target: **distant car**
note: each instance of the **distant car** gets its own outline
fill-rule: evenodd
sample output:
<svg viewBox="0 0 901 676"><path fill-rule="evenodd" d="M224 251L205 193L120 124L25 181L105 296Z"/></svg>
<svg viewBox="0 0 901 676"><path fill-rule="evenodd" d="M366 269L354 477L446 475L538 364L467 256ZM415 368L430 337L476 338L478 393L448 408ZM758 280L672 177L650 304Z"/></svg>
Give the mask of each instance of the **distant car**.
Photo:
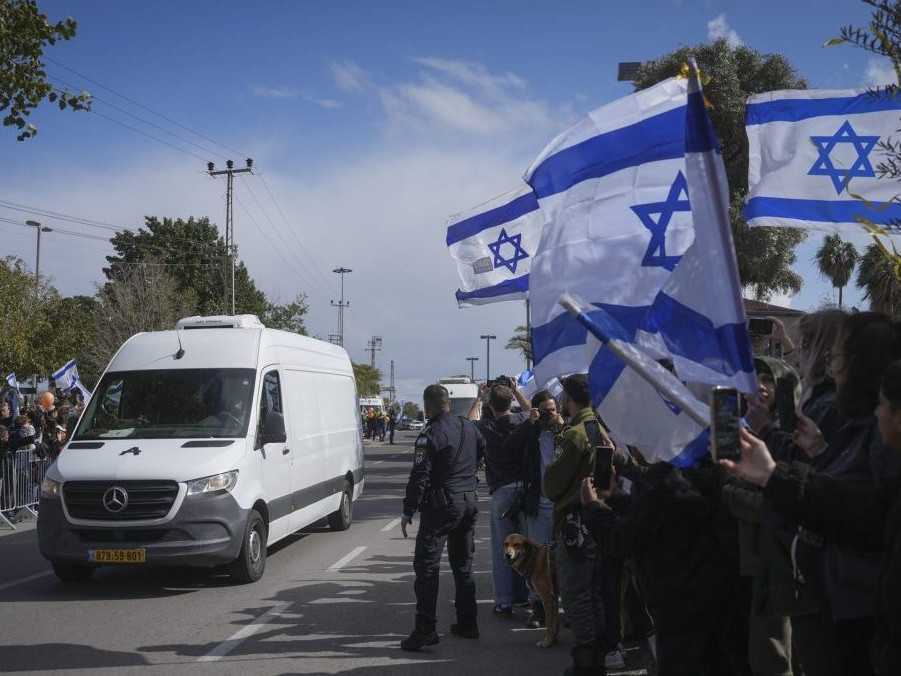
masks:
<svg viewBox="0 0 901 676"><path fill-rule="evenodd" d="M410 420L406 418L401 418L396 424L396 430L401 431L405 431L410 430Z"/></svg>
<svg viewBox="0 0 901 676"><path fill-rule="evenodd" d="M409 431L419 431L423 430L425 425L424 422L417 420L412 420L409 424Z"/></svg>

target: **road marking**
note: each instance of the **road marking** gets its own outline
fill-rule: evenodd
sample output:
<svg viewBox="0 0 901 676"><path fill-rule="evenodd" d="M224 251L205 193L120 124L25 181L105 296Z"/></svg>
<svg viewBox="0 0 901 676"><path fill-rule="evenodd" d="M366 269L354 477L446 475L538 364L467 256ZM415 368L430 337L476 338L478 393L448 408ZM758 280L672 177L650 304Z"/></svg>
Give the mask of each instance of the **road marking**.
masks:
<svg viewBox="0 0 901 676"><path fill-rule="evenodd" d="M340 569L349 563L368 548L365 546L359 546L352 550L352 551L328 568L328 570L334 571Z"/></svg>
<svg viewBox="0 0 901 676"><path fill-rule="evenodd" d="M375 465L380 464L384 461L382 460L379 460L375 461L371 461L369 464L371 465Z"/></svg>
<svg viewBox="0 0 901 676"><path fill-rule="evenodd" d="M208 662L217 661L225 657L243 642L267 626L267 622L274 617L280 614L289 604L286 602L275 605L260 616L252 623L243 627L204 656L198 658L198 662Z"/></svg>
<svg viewBox="0 0 901 676"><path fill-rule="evenodd" d="M53 571L46 571L35 574L22 578L1 584L0 585L0 591L3 591L9 588L32 581L34 580L53 575Z"/></svg>
<svg viewBox="0 0 901 676"><path fill-rule="evenodd" d="M386 532L394 530L401 522L401 518L396 518L388 523L388 524L381 529L381 532Z"/></svg>

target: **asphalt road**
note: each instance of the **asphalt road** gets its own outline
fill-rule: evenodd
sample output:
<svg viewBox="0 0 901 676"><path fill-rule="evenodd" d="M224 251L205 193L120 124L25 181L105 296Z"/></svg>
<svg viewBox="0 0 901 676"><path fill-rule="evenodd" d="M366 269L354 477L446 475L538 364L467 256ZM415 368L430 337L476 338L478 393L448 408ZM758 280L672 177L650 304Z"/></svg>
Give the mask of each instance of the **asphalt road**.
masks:
<svg viewBox="0 0 901 676"><path fill-rule="evenodd" d="M202 571L131 568L104 568L89 582L66 586L58 582L39 553L33 528L0 537L0 673L221 674L383 674L419 676L453 674L560 674L567 663L570 637L564 629L560 645L548 650L536 647L542 631L524 629L525 609L509 620L492 616L487 490L480 499L484 505L477 530L475 567L482 637L478 642L451 637L447 628L453 620L453 580L445 560L442 572L439 612L440 644L416 655L399 650L399 641L412 629L414 607L412 559L414 539L403 539L398 524L403 488L410 468L413 433L399 433L396 446L367 445L366 489L355 505L354 525L343 534L313 527L271 548L265 577L256 584L234 586L226 579ZM630 662L640 660L637 650L629 652ZM644 669L633 669L619 674L645 674Z"/></svg>

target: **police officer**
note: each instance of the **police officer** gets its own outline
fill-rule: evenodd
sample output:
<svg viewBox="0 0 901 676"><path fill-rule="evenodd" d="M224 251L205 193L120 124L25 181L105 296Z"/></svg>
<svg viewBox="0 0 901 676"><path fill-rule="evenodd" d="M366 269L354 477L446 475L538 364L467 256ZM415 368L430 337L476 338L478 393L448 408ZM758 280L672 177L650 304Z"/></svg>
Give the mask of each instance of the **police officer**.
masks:
<svg viewBox="0 0 901 676"><path fill-rule="evenodd" d="M416 606L415 629L401 644L402 650L415 651L440 641L435 629L441 555L446 541L449 560L455 580L457 623L451 625L451 632L457 636L474 639L478 638L477 609L472 568L474 545L474 529L477 518L476 470L486 444L475 425L468 420L451 415L448 391L440 385L431 385L425 389L423 397L428 424L416 440L414 462L406 490L400 527L405 538L416 511L421 511L421 521L416 540L414 561Z"/></svg>

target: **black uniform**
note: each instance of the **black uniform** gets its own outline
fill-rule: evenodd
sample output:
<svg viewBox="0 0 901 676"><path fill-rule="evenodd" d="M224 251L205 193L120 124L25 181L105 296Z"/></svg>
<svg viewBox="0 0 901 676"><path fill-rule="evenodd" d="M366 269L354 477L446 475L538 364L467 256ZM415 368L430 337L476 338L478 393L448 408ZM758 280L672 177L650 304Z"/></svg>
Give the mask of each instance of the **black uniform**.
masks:
<svg viewBox="0 0 901 676"><path fill-rule="evenodd" d="M417 439L413 464L404 501L404 513L411 518L418 509L422 514L416 541L414 564L417 605L416 630L424 635L433 632L435 627L441 553L446 541L449 560L455 578L457 622L462 626L475 626L477 614L474 582L471 575L474 546L474 528L477 517L476 471L486 443L475 425L467 420L444 413L430 421Z"/></svg>

